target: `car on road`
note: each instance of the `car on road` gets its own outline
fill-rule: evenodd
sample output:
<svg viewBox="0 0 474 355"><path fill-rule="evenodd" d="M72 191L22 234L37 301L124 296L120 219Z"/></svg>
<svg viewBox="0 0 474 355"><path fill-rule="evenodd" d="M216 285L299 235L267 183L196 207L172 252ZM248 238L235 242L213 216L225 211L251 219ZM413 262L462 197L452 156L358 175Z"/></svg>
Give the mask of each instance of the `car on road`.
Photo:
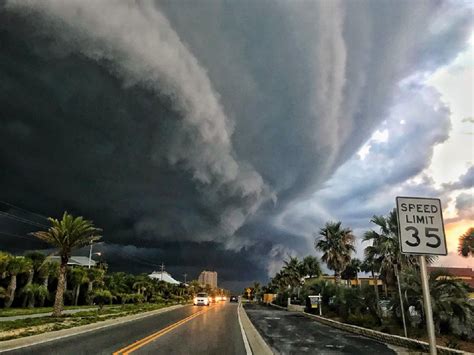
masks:
<svg viewBox="0 0 474 355"><path fill-rule="evenodd" d="M198 293L195 298L194 296L193 303L193 304L198 306L201 305L205 306L209 306L210 302L210 299L207 293Z"/></svg>
<svg viewBox="0 0 474 355"><path fill-rule="evenodd" d="M238 302L238 297L236 296L231 296L230 298L230 302Z"/></svg>

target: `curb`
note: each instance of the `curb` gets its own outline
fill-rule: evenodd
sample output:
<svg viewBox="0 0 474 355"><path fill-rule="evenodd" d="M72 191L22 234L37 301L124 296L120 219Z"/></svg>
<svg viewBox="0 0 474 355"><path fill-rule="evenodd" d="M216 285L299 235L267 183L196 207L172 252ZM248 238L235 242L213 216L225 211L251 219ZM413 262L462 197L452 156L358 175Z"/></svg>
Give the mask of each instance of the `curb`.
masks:
<svg viewBox="0 0 474 355"><path fill-rule="evenodd" d="M417 350L429 353L429 344L425 342L396 335L393 335L362 327L340 322L305 312L297 312L308 318L311 318L319 322L329 326L350 332L380 341L389 344L410 349ZM457 355L468 354L467 352L437 345L436 347L440 355ZM288 310L286 307L283 307L270 303L271 306L279 309Z"/></svg>
<svg viewBox="0 0 474 355"><path fill-rule="evenodd" d="M268 303L268 305L269 305L276 308L287 311L288 310L287 307L280 306L273 303Z"/></svg>
<svg viewBox="0 0 474 355"><path fill-rule="evenodd" d="M350 332L370 338L378 341L397 346L429 353L429 344L425 342L396 335L388 334L374 330L340 322L304 312L300 313L306 317L314 319L326 325ZM436 345L439 355L456 355L467 354L463 351Z"/></svg>
<svg viewBox="0 0 474 355"><path fill-rule="evenodd" d="M100 329L126 323L151 316L170 311L183 307L183 305L174 305L167 307L161 308L157 310L116 318L85 325L35 335L4 341L0 341L0 353L39 344L86 333Z"/></svg>
<svg viewBox="0 0 474 355"><path fill-rule="evenodd" d="M239 314L241 318L243 328L249 344L252 351L252 354L257 355L270 355L274 353L260 334L250 320L245 310L241 304L239 304L238 309Z"/></svg>

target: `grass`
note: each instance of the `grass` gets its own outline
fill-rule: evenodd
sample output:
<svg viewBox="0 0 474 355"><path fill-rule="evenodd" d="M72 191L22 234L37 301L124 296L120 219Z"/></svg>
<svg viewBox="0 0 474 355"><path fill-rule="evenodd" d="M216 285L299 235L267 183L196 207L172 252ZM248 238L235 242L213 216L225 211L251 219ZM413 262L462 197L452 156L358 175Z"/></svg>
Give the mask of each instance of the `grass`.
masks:
<svg viewBox="0 0 474 355"><path fill-rule="evenodd" d="M0 341L8 340L41 333L80 326L97 322L145 312L162 308L171 304L167 303L153 304L147 303L145 304L128 304L121 306L110 306L104 309L100 312L96 310L80 312L60 317L47 317L23 319L11 321L0 322ZM89 306L81 308L91 308Z"/></svg>
<svg viewBox="0 0 474 355"><path fill-rule="evenodd" d="M5 317L25 315L45 313L49 313L53 311L53 307L37 307L35 308L15 308L1 309L0 312L0 317ZM96 306L85 305L83 306L65 306L64 310L77 309L83 309L92 308ZM111 306L107 306L105 307L109 307Z"/></svg>

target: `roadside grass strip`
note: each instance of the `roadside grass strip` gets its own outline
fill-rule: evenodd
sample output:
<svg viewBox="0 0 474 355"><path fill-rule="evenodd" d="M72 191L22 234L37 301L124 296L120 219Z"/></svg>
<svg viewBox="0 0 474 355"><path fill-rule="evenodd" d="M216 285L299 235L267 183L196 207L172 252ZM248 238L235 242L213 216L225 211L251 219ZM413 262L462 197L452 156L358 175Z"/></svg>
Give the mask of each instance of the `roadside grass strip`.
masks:
<svg viewBox="0 0 474 355"><path fill-rule="evenodd" d="M173 330L204 313L208 312L208 311L216 306L211 307L207 308L197 312L189 316L166 327L154 333L131 344L125 347L114 352L113 355L127 355L135 351L144 346L157 339L163 335Z"/></svg>

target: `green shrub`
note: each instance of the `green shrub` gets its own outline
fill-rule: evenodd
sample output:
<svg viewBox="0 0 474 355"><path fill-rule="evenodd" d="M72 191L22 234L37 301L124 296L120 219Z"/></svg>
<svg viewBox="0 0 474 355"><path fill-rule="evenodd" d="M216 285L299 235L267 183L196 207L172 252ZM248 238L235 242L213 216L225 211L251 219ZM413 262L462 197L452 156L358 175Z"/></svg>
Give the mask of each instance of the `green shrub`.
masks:
<svg viewBox="0 0 474 355"><path fill-rule="evenodd" d="M112 301L114 297L109 290L96 290L93 294L93 300L98 303L100 311L101 310L102 310L105 303L112 303Z"/></svg>
<svg viewBox="0 0 474 355"><path fill-rule="evenodd" d="M367 328L373 328L377 325L378 321L370 314L362 314L359 313L355 314L350 314L347 318L347 323Z"/></svg>

